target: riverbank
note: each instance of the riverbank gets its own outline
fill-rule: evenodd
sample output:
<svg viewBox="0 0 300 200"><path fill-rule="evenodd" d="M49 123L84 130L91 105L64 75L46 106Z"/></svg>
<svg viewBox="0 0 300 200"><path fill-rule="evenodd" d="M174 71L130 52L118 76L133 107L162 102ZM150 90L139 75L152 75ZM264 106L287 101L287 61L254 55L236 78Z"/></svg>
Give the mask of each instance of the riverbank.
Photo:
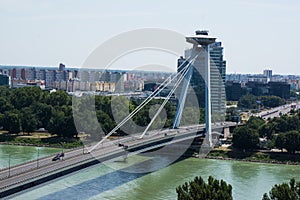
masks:
<svg viewBox="0 0 300 200"><path fill-rule="evenodd" d="M241 151L236 149L220 148L216 148L208 153L208 155L204 158L211 159L228 160L232 160L248 162L270 163L275 164L300 165L300 154L290 154L286 152L282 152L260 151Z"/></svg>
<svg viewBox="0 0 300 200"><path fill-rule="evenodd" d="M60 148L62 147L68 149L80 147L82 146L82 141L78 138L61 138L56 136L48 135L44 134L46 133L39 134L41 133L35 133L28 135L13 135L4 133L0 133L0 144L11 145L28 146L47 147Z"/></svg>

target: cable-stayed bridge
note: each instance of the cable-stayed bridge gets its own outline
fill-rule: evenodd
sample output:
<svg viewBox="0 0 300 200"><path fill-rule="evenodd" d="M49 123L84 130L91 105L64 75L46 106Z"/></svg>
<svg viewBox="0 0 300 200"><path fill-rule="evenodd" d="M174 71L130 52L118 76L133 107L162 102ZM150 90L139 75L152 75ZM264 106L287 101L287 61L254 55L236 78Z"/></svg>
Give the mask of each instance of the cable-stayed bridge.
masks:
<svg viewBox="0 0 300 200"><path fill-rule="evenodd" d="M182 127L177 129L166 129L161 131L162 134L157 134L157 132L153 131L146 135L141 139L139 134L127 136L120 139L117 139L104 142L101 147L93 149L93 154L87 152L88 147L84 149L81 148L66 152L64 159L56 162L52 162L52 157L43 158L37 161L36 160L20 165L12 167L9 169L2 169L0 172L0 198L16 192L62 176L89 166L114 159L124 158L126 156L132 155L174 144L186 141L190 143L197 137L204 137L205 133L205 124L202 125L198 125ZM236 125L236 123L223 123L212 126L212 130L224 130ZM121 142L122 146L119 145Z"/></svg>
<svg viewBox="0 0 300 200"><path fill-rule="evenodd" d="M209 150L213 147L215 142L213 136L215 131L217 136L227 131L231 127L236 125L236 123L228 123L222 122L211 125L211 106L210 69L209 44L214 43L216 38L203 34L191 37L187 37L187 42L193 43L193 49L191 55L178 68L178 73L169 77L150 95L127 116L114 128L99 141L88 144L83 148L78 149L65 153L64 159L58 162L52 162L50 157L41 159L0 171L0 197L6 196L67 174L98 163L117 158L149 151L156 149L163 148L166 146L183 142L187 142L187 146L193 142L194 138L204 138L203 147ZM199 125L192 125L181 127L180 125L188 93L187 93L191 78L193 74L193 69L197 64L195 61L199 60L199 47L206 52L200 56L204 56L203 60L205 69L205 99L206 123ZM109 138L128 121L133 118L136 114L162 91L168 87L172 88L143 132L129 135L115 140ZM155 130L149 131L151 127L169 100L178 88L182 88L178 100L175 118L171 129Z"/></svg>

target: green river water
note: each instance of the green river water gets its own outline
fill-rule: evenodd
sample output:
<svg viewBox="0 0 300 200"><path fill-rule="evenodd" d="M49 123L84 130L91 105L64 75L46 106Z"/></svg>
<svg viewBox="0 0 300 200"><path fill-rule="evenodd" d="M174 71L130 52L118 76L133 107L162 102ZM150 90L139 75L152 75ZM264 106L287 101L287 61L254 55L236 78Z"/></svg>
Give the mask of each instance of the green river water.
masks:
<svg viewBox="0 0 300 200"><path fill-rule="evenodd" d="M31 189L15 195L11 198L16 200L39 199L44 200L67 199L76 199L80 200L84 199L103 200L101 199L114 200L161 200L176 199L177 197L175 188L187 181L191 180L196 176L201 176L207 180L208 176L211 175L218 179L222 179L233 186L233 198L239 200L253 200L262 198L263 193L268 192L274 184L286 182L293 177L300 181L300 166L255 163L232 161L216 160L189 158L180 161L156 171L149 173L134 173L135 167L139 167L138 163L146 163L145 167L151 167L151 165L158 165L169 158L163 158L157 163L152 162L150 158L136 155L128 158L126 162L117 162L113 161L103 164L94 166ZM129 173L127 169L131 169Z"/></svg>
<svg viewBox="0 0 300 200"><path fill-rule="evenodd" d="M35 160L39 157L40 158L42 158L46 156L53 155L61 151L61 149L44 147L23 146L13 145L0 145L0 169L6 168L10 165L11 166L17 165L22 163L27 162L34 160Z"/></svg>

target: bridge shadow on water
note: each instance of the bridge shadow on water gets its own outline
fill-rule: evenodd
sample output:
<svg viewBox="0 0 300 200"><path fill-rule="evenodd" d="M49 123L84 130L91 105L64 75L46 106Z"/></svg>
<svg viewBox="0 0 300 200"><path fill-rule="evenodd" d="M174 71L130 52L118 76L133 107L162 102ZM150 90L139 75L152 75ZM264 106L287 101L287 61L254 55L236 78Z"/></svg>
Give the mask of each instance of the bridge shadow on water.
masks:
<svg viewBox="0 0 300 200"><path fill-rule="evenodd" d="M166 167L165 163L169 160L168 156L161 156L152 158L143 162L130 166L126 168L109 173L81 183L44 196L37 199L42 200L65 199L71 200L76 199L81 200L90 198L112 189L144 176L156 170ZM172 164L182 160L187 157L181 157L174 162ZM144 173L139 169L143 169Z"/></svg>

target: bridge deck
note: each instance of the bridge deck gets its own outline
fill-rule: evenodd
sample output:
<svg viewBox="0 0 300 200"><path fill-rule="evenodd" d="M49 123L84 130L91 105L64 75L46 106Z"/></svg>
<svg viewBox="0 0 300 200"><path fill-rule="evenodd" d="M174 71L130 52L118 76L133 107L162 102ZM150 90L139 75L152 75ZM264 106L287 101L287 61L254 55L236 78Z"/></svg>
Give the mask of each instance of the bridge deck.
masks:
<svg viewBox="0 0 300 200"><path fill-rule="evenodd" d="M193 126L182 127L178 129L167 129L159 131L151 131L141 139L139 138L140 134L130 135L117 140L108 141L104 143L96 149L90 154L87 153L83 154L83 149L76 149L71 151L65 152L65 156L63 160L56 161L52 161L52 157L48 157L40 159L37 167L37 160L30 162L7 169L7 168L0 171L0 198L9 195L8 191L13 191L10 194L28 188L43 182L39 181L46 178L52 176L52 179L60 176L66 174L64 171L74 168L74 171L70 170L68 173L81 169L88 166L92 163L94 164L122 156L128 151L136 154L166 145L166 144L179 142L190 138L199 137L195 133L199 131L204 131L204 125L195 125ZM225 124L216 125L212 128L222 128L231 126L236 124ZM129 147L126 150L118 145L119 142ZM27 185L26 187L21 187ZM19 188L19 190L14 189Z"/></svg>

